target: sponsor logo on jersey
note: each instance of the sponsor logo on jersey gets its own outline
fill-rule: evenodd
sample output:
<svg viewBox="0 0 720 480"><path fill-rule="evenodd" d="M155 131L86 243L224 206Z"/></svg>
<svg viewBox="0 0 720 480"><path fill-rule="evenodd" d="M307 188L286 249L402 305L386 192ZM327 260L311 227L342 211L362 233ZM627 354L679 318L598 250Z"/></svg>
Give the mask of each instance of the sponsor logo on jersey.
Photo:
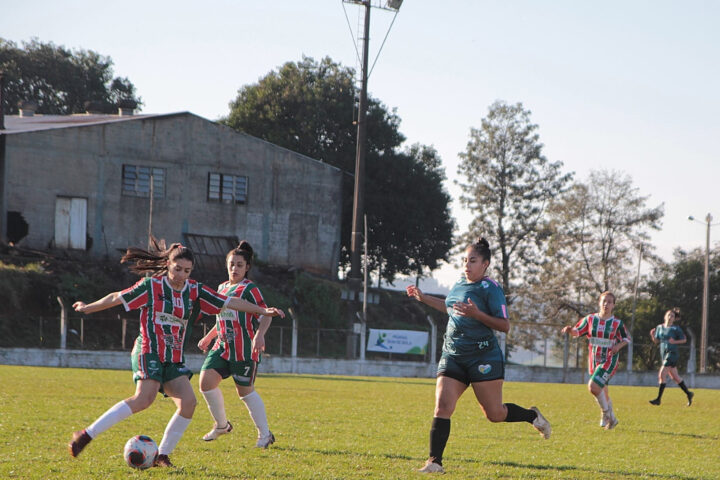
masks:
<svg viewBox="0 0 720 480"><path fill-rule="evenodd" d="M478 365L478 371L482 374L484 375L489 373L492 369L491 365L487 364L480 364L482 365Z"/></svg>
<svg viewBox="0 0 720 480"><path fill-rule="evenodd" d="M483 280L481 283L481 286L486 289L489 287L489 283L488 282Z"/></svg>
<svg viewBox="0 0 720 480"><path fill-rule="evenodd" d="M182 327L186 327L188 321L184 319L179 318L171 314L163 312L155 312L155 323L161 325L165 325Z"/></svg>

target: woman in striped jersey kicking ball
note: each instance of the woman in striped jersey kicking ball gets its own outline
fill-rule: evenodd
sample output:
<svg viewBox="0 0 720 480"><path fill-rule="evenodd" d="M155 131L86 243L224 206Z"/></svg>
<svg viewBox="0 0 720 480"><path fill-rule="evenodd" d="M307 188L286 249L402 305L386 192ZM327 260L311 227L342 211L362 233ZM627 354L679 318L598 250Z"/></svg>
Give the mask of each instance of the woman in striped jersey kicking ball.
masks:
<svg viewBox="0 0 720 480"><path fill-rule="evenodd" d="M252 312L242 313L225 309L216 316L216 327L198 342L198 347L203 351L207 351L214 339L215 342L202 367L199 382L200 390L205 399L214 421L213 427L202 439L206 441L212 441L232 430L232 424L227 420L222 392L219 387L221 380L232 376L238 395L245 405L258 432L256 448L268 448L276 439L269 429L264 403L258 392L254 389L254 385L261 352L265 350L265 341L264 336L271 323L271 317L258 315ZM249 243L244 240L226 255L226 263L228 280L219 286L218 290L227 296L240 298L264 308L266 304L258 287L246 277L252 265L253 250Z"/></svg>
<svg viewBox="0 0 720 480"><path fill-rule="evenodd" d="M156 466L173 467L168 457L179 441L190 422L196 405L196 398L189 380L193 373L184 364L183 347L187 330L193 327L191 321L199 317L199 312L210 315L218 314L224 307L266 316L284 315L282 311L221 294L210 288L189 278L194 264L194 256L190 250L177 242L166 249L164 240L151 239L150 251L130 247L120 261L131 263L130 270L139 275L150 274L127 289L111 293L92 303L77 301L72 305L76 311L88 314L104 310L122 304L127 311L140 309L140 331L131 354L133 378L136 384L135 394L113 406L85 429L75 432L68 446L71 456L76 457L96 437L116 424L151 405L159 392L169 396L178 408L168 423L161 441Z"/></svg>
<svg viewBox="0 0 720 480"><path fill-rule="evenodd" d="M615 295L607 290L601 294L599 300L599 312L583 317L574 327L566 326L561 330L562 334L570 333L574 338L583 335L588 336L589 344L589 352L588 365L590 377L588 384L589 391L595 398L602 411L600 426L608 430L615 428L618 423L608 391L608 384L617 369L619 357L619 351L629 343L630 339L626 331L623 321L613 316L613 311L615 304Z"/></svg>

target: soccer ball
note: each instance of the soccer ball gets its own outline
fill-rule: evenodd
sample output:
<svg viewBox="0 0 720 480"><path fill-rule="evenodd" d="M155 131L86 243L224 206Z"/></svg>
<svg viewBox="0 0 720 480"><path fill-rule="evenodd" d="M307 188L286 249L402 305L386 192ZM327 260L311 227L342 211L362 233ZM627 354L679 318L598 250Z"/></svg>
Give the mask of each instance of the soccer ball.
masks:
<svg viewBox="0 0 720 480"><path fill-rule="evenodd" d="M140 469L146 469L153 466L158 455L158 448L155 442L150 437L143 435L139 435L131 438L126 442L124 449L124 458L126 462L130 467Z"/></svg>

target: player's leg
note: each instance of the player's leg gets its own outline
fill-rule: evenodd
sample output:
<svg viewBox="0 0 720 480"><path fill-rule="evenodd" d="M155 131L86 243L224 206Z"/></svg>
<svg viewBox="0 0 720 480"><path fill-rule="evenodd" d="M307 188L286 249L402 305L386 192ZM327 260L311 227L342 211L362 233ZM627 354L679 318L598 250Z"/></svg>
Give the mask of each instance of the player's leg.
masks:
<svg viewBox="0 0 720 480"><path fill-rule="evenodd" d="M201 438L206 441L213 441L221 435L231 432L233 427L227 419L224 403L224 398L219 386L223 378L227 378L230 374L229 363L221 357L223 349L211 350L206 357L201 370L199 382L199 389L204 398L214 422L212 429Z"/></svg>
<svg viewBox="0 0 720 480"><path fill-rule="evenodd" d="M487 381L475 382L471 384L476 397L484 412L487 419L493 422L528 422L536 428L545 439L549 438L551 433L551 427L549 423L542 415L536 407L532 407L528 409L524 408L513 403L503 403L502 396L503 379L496 379Z"/></svg>
<svg viewBox="0 0 720 480"><path fill-rule="evenodd" d="M680 376L675 365L671 367L668 367L668 371L669 375L678 385L682 389L686 395L688 400L687 406L690 406L692 404L692 400L694 396L693 392L689 391L684 381Z"/></svg>
<svg viewBox="0 0 720 480"><path fill-rule="evenodd" d="M68 447L71 456L77 457L92 439L133 414L145 409L153 402L161 385L160 380L163 374L162 367L150 369L146 367L150 364L148 360L156 360L158 356L150 354L141 354L133 352L132 361L133 377L136 383L136 390L134 395L116 404L106 411L88 427L74 433ZM153 366L158 363L151 363Z"/></svg>
<svg viewBox="0 0 720 480"><path fill-rule="evenodd" d="M661 399L663 394L666 387L666 379L668 375L668 368L664 363L660 369L658 373L658 393L656 398L648 402L651 404L657 406L661 404Z"/></svg>
<svg viewBox="0 0 720 480"><path fill-rule="evenodd" d="M467 383L444 374L450 374L454 376L464 376L464 372L448 357L443 357L440 362L436 384L436 394L434 412L430 432L428 460L419 471L425 473L439 473L444 472L442 465L443 453L449 437L451 424L451 417L455 409L458 400L467 387Z"/></svg>
<svg viewBox="0 0 720 480"><path fill-rule="evenodd" d="M235 385L239 398L243 401L256 428L258 435L256 443L256 448L266 448L275 442L275 438L269 428L265 406L261 396L254 388L254 383L256 378L258 363L251 360L244 362L233 362L231 368Z"/></svg>
<svg viewBox="0 0 720 480"><path fill-rule="evenodd" d="M127 418L133 414L145 409L152 403L159 389L160 385L159 381L147 379L138 381L136 385L136 391L135 395L116 404L106 411L89 426L83 430L74 433L71 441L68 445L71 456L77 457L90 441L116 424Z"/></svg>
<svg viewBox="0 0 720 480"><path fill-rule="evenodd" d="M169 421L164 432L162 439L158 447L158 458L155 465L169 467L173 466L169 459L169 456L177 445L188 426L193 416L197 401L188 375L183 374L165 382L163 385L163 392L170 397L178 408Z"/></svg>

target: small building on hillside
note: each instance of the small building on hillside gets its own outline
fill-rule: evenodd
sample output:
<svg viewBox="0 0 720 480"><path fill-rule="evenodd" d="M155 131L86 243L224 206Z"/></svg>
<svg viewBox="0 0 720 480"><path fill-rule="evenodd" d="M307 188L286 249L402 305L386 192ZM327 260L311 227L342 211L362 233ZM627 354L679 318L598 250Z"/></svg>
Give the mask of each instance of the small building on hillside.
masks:
<svg viewBox="0 0 720 480"><path fill-rule="evenodd" d="M74 255L117 258L126 246L147 247L149 232L170 242L186 242L202 262L217 261L213 254L223 255L241 239L247 239L263 262L297 266L335 276L339 257L341 222L341 170L187 112L153 115L82 115L62 116L36 115L4 116L4 128L0 128L0 240L39 250L65 250Z"/></svg>

